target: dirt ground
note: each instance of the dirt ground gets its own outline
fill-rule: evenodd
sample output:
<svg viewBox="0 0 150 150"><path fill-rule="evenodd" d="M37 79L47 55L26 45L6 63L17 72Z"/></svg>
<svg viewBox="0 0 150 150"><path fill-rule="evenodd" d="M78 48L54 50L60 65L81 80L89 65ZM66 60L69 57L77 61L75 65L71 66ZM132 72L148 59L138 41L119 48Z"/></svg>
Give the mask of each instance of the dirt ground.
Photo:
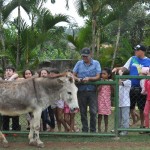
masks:
<svg viewBox="0 0 150 150"><path fill-rule="evenodd" d="M82 142L81 143L77 142L46 142L45 144L45 148L42 149L55 149L66 150L77 149L81 149L85 148L93 150L92 149L100 148L98 149L114 149L114 150L121 147L123 148L126 147L132 148L132 147L136 148L136 147L138 148L142 146L144 149L144 147L150 147L150 143L148 143L145 145L141 146L141 143L133 142L127 142L123 143L117 142L102 142L104 143L98 142L90 142L86 143ZM12 150L13 149L18 149L22 150L24 149L28 149L35 148L30 146L29 147L28 143L24 142L12 143L11 141L8 148L3 148L1 143L0 148L1 150L6 149L6 150L8 149Z"/></svg>
<svg viewBox="0 0 150 150"><path fill-rule="evenodd" d="M40 148L40 149L41 150L104 150L149 150L150 148L150 135L143 134L143 135L136 133L132 134L129 134L128 136L117 138L117 139L113 137L99 137L71 136L50 135L46 136L41 136L41 140L44 142L45 146L43 149ZM9 143L9 147L4 149L2 143L0 143L0 150L37 150L38 148L34 146L31 146L27 143L29 142L27 136L28 135L23 135L21 134L17 136L19 137L14 137L11 135L7 137L7 139Z"/></svg>
<svg viewBox="0 0 150 150"><path fill-rule="evenodd" d="M144 144L146 143L142 144L141 142L124 142L116 141L104 142L99 141L101 142L63 142L65 141L57 142L51 142L47 141L43 143L45 143L45 148L44 146L43 150L49 150L47 149L56 150L75 150L80 150L85 149L83 150L89 149L87 150L102 149L110 149L115 150L119 148L123 148L127 147L132 149L133 147L136 148L141 148L145 149L145 147L150 147L150 143ZM4 149L2 144L0 144L0 150L20 150L27 149L29 150L38 149L38 148L31 146L29 146L27 141L23 142L14 142L10 141L9 143L9 147Z"/></svg>

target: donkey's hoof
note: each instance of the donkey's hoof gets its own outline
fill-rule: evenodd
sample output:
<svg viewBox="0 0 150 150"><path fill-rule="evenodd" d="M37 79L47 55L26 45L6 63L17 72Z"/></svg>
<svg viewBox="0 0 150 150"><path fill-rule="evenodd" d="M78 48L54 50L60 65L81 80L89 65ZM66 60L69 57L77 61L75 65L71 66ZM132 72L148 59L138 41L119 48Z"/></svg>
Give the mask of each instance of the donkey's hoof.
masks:
<svg viewBox="0 0 150 150"><path fill-rule="evenodd" d="M2 142L3 147L5 148L9 147L9 146L8 142Z"/></svg>
<svg viewBox="0 0 150 150"><path fill-rule="evenodd" d="M120 140L120 137L115 137L112 139L116 141Z"/></svg>
<svg viewBox="0 0 150 150"><path fill-rule="evenodd" d="M28 143L30 144L28 145L32 146L36 146L38 144L34 141Z"/></svg>
<svg viewBox="0 0 150 150"><path fill-rule="evenodd" d="M45 147L44 143L40 143L36 145L38 146L36 147L40 148L44 148Z"/></svg>

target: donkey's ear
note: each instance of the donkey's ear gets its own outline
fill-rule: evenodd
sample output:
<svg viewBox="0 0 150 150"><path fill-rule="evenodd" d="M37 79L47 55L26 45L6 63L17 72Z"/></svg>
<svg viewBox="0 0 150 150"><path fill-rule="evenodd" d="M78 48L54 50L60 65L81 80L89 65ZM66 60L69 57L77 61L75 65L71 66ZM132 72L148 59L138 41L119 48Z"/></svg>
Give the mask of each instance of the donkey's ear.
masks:
<svg viewBox="0 0 150 150"><path fill-rule="evenodd" d="M64 78L59 78L57 79L58 83L64 83L65 82Z"/></svg>
<svg viewBox="0 0 150 150"><path fill-rule="evenodd" d="M66 76L69 80L72 84L74 81L74 77L72 73L68 72L67 71Z"/></svg>
<svg viewBox="0 0 150 150"><path fill-rule="evenodd" d="M68 78L68 79L72 84L74 81L74 79L72 78Z"/></svg>
<svg viewBox="0 0 150 150"><path fill-rule="evenodd" d="M72 80L68 77L61 77L57 79L57 82L61 84L65 83L66 82L72 82Z"/></svg>

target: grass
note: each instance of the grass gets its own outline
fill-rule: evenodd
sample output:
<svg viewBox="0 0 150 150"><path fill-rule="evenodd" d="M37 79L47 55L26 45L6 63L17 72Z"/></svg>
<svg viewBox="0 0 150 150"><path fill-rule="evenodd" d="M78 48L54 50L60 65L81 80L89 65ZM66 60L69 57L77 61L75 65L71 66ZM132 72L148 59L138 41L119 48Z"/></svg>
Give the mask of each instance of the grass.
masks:
<svg viewBox="0 0 150 150"><path fill-rule="evenodd" d="M54 135L53 133L48 135L41 134L40 136L42 141L45 143L46 147L41 150L45 150L93 150L149 150L150 148L150 136L148 135L140 135L137 130L137 132L130 132L128 136L122 137L118 140L116 140L112 137L106 136L90 136L66 135L68 134L60 135ZM7 138L10 143L10 145L15 144L11 147L6 149L18 150L22 149L23 150L37 150L37 148L29 146L28 145L28 141L27 134L19 134L19 137L15 138L11 136L7 136L9 137ZM26 131L27 124L26 115L22 115L21 117L20 115L20 121L22 129L22 131ZM114 129L114 111L112 111L112 113L109 117L109 134L112 129ZM75 118L77 126L81 129L80 114L78 113ZM0 150L7 150L3 148L2 148L1 144L0 146ZM19 147L16 145L20 145L21 143L24 147ZM67 145L73 143L72 147L71 145L67 146ZM104 128L104 122L102 128L103 130ZM65 143L65 145L62 144Z"/></svg>
<svg viewBox="0 0 150 150"><path fill-rule="evenodd" d="M21 121L19 121L21 125L21 131L28 131L26 129L28 125L27 126L26 114L22 115L19 117L19 119ZM107 130L112 131L110 130L114 129L114 111L112 111L112 113L109 117L109 129ZM80 113L77 113L75 116L75 123L77 127L81 129L82 124L81 126L80 116ZM102 130L104 130L104 121L102 121ZM10 118L10 128L12 125L12 121ZM88 120L90 120L90 117L88 112ZM56 126L56 130L57 132L57 128ZM98 118L97 119L98 121Z"/></svg>

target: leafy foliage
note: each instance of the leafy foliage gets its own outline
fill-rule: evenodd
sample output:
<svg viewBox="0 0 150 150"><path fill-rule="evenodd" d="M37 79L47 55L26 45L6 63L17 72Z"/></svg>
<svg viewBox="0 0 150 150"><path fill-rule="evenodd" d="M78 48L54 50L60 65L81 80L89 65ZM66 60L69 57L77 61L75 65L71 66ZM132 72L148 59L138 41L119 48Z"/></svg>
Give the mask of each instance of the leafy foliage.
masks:
<svg viewBox="0 0 150 150"><path fill-rule="evenodd" d="M79 51L84 47L90 47L94 48L97 54L97 58L101 63L103 67L109 67L111 63L115 48L116 38L118 31L118 22L120 19L120 37L118 45L118 49L115 60L115 65L119 66L123 65L130 56L133 55L132 47L137 44L142 43L149 47L150 43L150 20L149 7L150 5L148 0L140 1L142 0L131 0L127 2L123 0L77 0L74 1L77 11L82 17L86 17L86 24L82 27L74 26L70 27L70 33L66 32L66 28L56 25L60 22L65 22L70 23L70 18L70 17L63 14L54 15L47 9L42 6L48 0L19 0L15 1L11 0L7 4L3 6L3 1L1 1L0 6L1 10L0 12L2 17L0 21L0 32L1 36L0 38L4 37L0 44L1 53L0 58L2 59L6 57L7 64L11 62L14 66L16 65L17 49L17 42L19 36L20 40L20 54L19 52L20 61L18 69L21 70L27 67L35 68L41 61L53 59L80 59ZM16 7L21 6L26 12L29 16L31 20L31 26L26 23L23 19L16 18L11 22L6 22L9 20L9 16ZM18 31L18 20L20 23L20 30L18 38ZM69 46L68 42L73 43L74 49ZM8 24L7 28L3 27L3 23ZM66 7L68 7L68 0L66 0ZM55 3L55 0L51 0L51 3ZM6 51L2 50L6 48ZM102 45L107 45L106 47ZM3 43L4 40L5 46Z"/></svg>

